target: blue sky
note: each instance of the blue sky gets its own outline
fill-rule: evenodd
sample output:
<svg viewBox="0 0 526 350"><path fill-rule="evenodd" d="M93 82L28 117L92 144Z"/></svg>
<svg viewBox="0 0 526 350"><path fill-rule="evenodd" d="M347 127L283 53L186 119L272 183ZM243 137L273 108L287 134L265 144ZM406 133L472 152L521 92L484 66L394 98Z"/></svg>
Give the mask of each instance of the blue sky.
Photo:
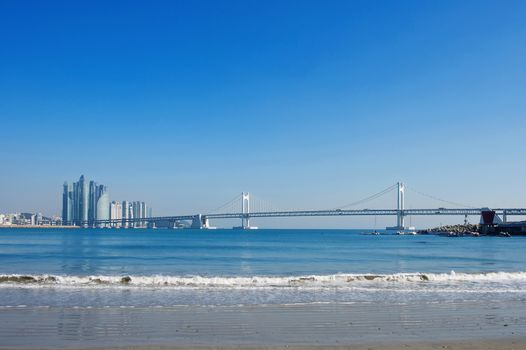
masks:
<svg viewBox="0 0 526 350"><path fill-rule="evenodd" d="M41 211L47 214L60 213L61 182L75 180L82 174L109 186L112 199L146 200L158 214L206 212L246 190L280 208L326 208L363 198L401 180L421 191L451 200L476 206L526 206L525 168L526 102L526 3L520 1L251 1L1 1L0 6L0 192L0 212ZM370 224L362 220L292 219L260 223L269 226L304 227L308 226L353 227ZM411 206L446 206L417 195L407 197ZM370 206L392 207L395 201L388 198Z"/></svg>

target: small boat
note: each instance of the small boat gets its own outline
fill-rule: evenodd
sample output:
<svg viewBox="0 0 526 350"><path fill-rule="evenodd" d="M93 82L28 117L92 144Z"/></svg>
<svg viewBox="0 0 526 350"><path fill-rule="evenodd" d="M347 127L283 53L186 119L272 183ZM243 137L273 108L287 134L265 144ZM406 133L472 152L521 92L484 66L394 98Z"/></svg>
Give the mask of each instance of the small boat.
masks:
<svg viewBox="0 0 526 350"><path fill-rule="evenodd" d="M397 231L396 234L399 235L415 235L418 233L414 230L405 230L403 231Z"/></svg>

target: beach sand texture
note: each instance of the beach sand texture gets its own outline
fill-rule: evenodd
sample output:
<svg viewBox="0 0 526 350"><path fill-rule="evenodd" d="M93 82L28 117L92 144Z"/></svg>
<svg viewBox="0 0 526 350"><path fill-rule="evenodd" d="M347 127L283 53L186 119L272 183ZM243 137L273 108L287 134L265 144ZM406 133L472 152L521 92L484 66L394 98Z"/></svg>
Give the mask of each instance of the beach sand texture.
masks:
<svg viewBox="0 0 526 350"><path fill-rule="evenodd" d="M102 348L153 349L176 348L279 348L296 349L303 348L404 349L526 349L526 302L510 302L493 304L469 302L394 305L370 304L326 304L206 307L187 306L168 308L101 308L67 309L9 308L0 310L0 348Z"/></svg>

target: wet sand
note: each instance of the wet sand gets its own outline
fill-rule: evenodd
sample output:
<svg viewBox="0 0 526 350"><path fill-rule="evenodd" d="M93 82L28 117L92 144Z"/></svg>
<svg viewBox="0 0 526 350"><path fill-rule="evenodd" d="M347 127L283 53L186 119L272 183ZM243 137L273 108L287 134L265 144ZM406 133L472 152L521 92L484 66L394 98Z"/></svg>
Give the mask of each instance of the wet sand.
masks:
<svg viewBox="0 0 526 350"><path fill-rule="evenodd" d="M414 349L423 350L435 350L439 349L456 350L519 350L526 349L526 339L517 339L513 340L503 339L497 340L445 342L410 342L395 344L358 344L343 346L311 346L307 345L303 346L231 346L227 347L221 346L200 347L180 346L135 346L113 347L77 348L69 348L72 350L409 350ZM19 350L32 350L36 348L12 348Z"/></svg>
<svg viewBox="0 0 526 350"><path fill-rule="evenodd" d="M199 347L155 346L122 347L108 348L86 348L77 350L435 350L439 349L456 350L519 350L526 349L526 339L520 340L497 340L454 342L437 342L433 343L419 342L392 344L360 344L344 346L288 346L270 347L264 346L242 347Z"/></svg>
<svg viewBox="0 0 526 350"><path fill-rule="evenodd" d="M526 301L518 301L492 304L477 302L410 304L396 305L390 304L328 304L233 306L212 307L198 306L183 306L164 308L32 308L17 307L0 309L0 348L34 349L39 348L102 349L219 349L372 349L526 349Z"/></svg>

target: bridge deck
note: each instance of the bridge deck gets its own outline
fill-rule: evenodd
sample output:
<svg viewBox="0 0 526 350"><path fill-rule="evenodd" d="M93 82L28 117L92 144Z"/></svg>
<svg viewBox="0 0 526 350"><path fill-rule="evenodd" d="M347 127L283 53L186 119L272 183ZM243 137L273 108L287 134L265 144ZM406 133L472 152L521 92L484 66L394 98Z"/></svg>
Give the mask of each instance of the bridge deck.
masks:
<svg viewBox="0 0 526 350"><path fill-rule="evenodd" d="M330 216L396 216L400 214L407 216L432 216L436 215L451 216L480 215L483 210L488 210L484 208L452 209L442 208L434 209L408 209L400 211L396 209L371 209L349 210L338 210L340 209L329 210L282 211L254 212L248 214L236 213L202 214L202 217L210 219L239 219L248 217L253 218L286 217ZM165 216L144 218L97 220L94 222L98 224L124 223L141 222L168 221L173 221L192 220L200 214L195 215ZM505 215L509 216L520 215L526 215L526 208L498 208L493 210L499 215Z"/></svg>

